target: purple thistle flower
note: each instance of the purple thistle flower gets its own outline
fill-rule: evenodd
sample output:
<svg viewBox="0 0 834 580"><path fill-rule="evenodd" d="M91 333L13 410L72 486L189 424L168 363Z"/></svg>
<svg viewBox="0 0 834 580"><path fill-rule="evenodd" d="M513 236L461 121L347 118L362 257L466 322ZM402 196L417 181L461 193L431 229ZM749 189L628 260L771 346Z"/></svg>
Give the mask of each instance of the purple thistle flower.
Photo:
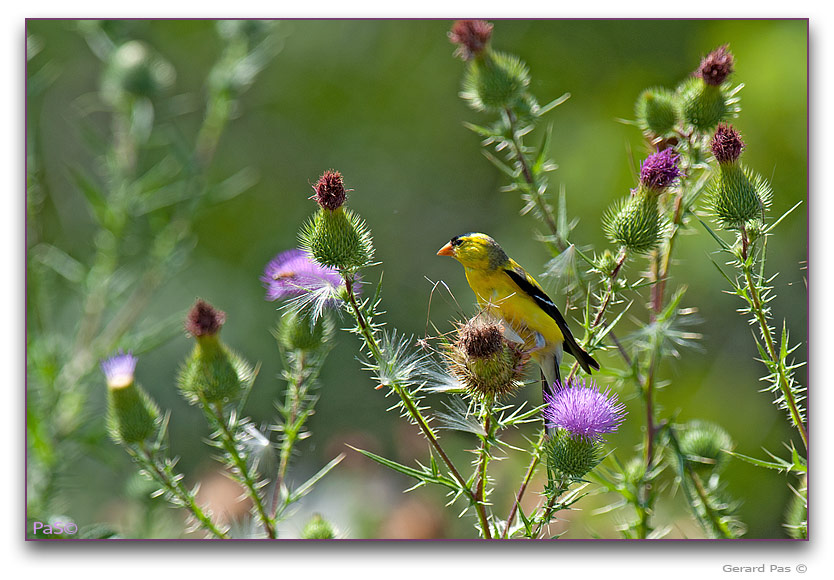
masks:
<svg viewBox="0 0 834 580"><path fill-rule="evenodd" d="M481 20L456 20L448 34L451 42L458 45L455 55L460 57L464 60L470 60L484 51L490 39L492 33L493 25L487 21Z"/></svg>
<svg viewBox="0 0 834 580"><path fill-rule="evenodd" d="M717 86L721 85L724 81L733 71L734 59L726 44L715 49L703 58L695 74L703 79L708 85Z"/></svg>
<svg viewBox="0 0 834 580"><path fill-rule="evenodd" d="M331 169L326 171L322 174L314 187L315 193L312 197L318 203L321 208L334 211L344 205L347 195L342 175L337 171Z"/></svg>
<svg viewBox="0 0 834 580"><path fill-rule="evenodd" d="M133 383L135 367L138 359L129 351L126 355L121 349L117 353L108 358L101 361L100 365L101 369L105 375L107 385L111 388L119 388L126 387Z"/></svg>
<svg viewBox="0 0 834 580"><path fill-rule="evenodd" d="M189 311L185 321L185 329L192 337L199 337L209 335L216 335L225 322L225 312L219 310L215 308L207 302L201 299L197 299L195 303Z"/></svg>
<svg viewBox="0 0 834 580"><path fill-rule="evenodd" d="M719 124L711 142L711 149L716 159L720 163L735 163L738 159L742 150L745 146L740 135L731 125L723 124Z"/></svg>
<svg viewBox="0 0 834 580"><path fill-rule="evenodd" d="M640 177L640 182L646 187L651 190L659 191L668 187L682 174L677 165L679 157L671 147L651 155L641 164Z"/></svg>
<svg viewBox="0 0 834 580"><path fill-rule="evenodd" d="M261 279L267 290L265 299L271 301L286 298L299 296L312 292L316 292L325 288L329 288L335 291L344 283L338 270L322 266L315 262L308 253L300 249L291 249L278 255L268 263Z"/></svg>
<svg viewBox="0 0 834 580"><path fill-rule="evenodd" d="M552 428L561 427L573 436L591 440L599 439L603 434L615 432L624 419L626 413L624 405L619 403L616 394L610 392L608 388L603 391L592 381L586 382L579 379L575 379L566 386L562 386L557 383L555 392L544 394L546 405L544 415L547 426Z"/></svg>

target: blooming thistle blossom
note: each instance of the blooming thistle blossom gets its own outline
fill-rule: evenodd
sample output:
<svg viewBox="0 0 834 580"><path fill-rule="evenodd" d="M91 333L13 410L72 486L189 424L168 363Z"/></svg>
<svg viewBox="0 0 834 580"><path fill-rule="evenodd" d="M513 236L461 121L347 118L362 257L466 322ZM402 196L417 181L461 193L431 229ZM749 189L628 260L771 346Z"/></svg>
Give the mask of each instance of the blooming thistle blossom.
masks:
<svg viewBox="0 0 834 580"><path fill-rule="evenodd" d="M651 190L655 191L659 191L672 185L675 180L682 175L677 165L680 156L673 151L670 147L660 152L655 153L646 158L641 166L640 175L640 181L642 185Z"/></svg>
<svg viewBox="0 0 834 580"><path fill-rule="evenodd" d="M565 430L573 437L588 440L599 440L603 434L615 432L625 418L625 406L619 403L616 394L610 392L608 388L603 391L592 381L586 382L579 379L575 379L566 386L557 385L554 394L545 393L545 401L547 405L544 415L547 426L553 428L559 427Z"/></svg>
<svg viewBox="0 0 834 580"><path fill-rule="evenodd" d="M100 362L101 369L105 375L107 386L112 389L124 388L132 384L134 380L134 375L137 359L130 351L126 355L121 349L119 352Z"/></svg>
<svg viewBox="0 0 834 580"><path fill-rule="evenodd" d="M310 254L300 249L291 249L278 255L267 264L261 280L266 288L266 300L273 301L280 299L297 297L309 293L315 293L327 289L332 295L344 283L338 270L321 266L313 260Z"/></svg>

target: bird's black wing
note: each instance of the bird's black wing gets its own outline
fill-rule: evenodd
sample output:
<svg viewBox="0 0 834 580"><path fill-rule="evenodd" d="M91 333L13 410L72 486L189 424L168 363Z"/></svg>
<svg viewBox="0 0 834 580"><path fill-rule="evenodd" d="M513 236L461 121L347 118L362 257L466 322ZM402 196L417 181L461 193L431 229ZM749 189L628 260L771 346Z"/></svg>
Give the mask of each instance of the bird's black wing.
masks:
<svg viewBox="0 0 834 580"><path fill-rule="evenodd" d="M532 298L540 308L546 312L557 324L564 337L564 349L576 359L585 371L590 373L590 367L599 370L599 363L579 346L572 335L564 318L552 300L542 289L531 283L523 272L519 272L514 269L504 269L504 271L520 289Z"/></svg>

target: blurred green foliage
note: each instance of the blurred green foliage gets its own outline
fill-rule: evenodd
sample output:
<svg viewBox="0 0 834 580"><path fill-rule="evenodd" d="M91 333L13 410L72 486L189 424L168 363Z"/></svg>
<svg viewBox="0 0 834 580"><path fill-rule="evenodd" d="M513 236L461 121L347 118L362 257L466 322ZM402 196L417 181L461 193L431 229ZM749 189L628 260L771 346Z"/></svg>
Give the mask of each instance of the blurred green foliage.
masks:
<svg viewBox="0 0 834 580"><path fill-rule="evenodd" d="M259 179L248 191L201 214L194 227L199 239L186 271L161 289L143 317L158 320L187 309L199 295L227 312L224 341L262 366L249 404L254 421L266 421L274 414L270 403L283 392L277 348L270 332L278 316L257 278L275 253L295 246L298 227L314 208L311 186L325 169L336 168L345 176L352 206L373 230L387 322L405 333L426 334L428 319L446 333L452 320L474 312L473 298L457 265L434 254L451 236L468 231L488 232L535 276L549 257L535 237L537 222L519 215L520 199L499 191L504 179L481 155L478 140L461 122L482 122L458 96L462 66L446 36L450 21L295 21L279 23L281 50L243 97L217 148L209 176L218 181L250 167ZM744 82L738 127L747 145L743 161L771 179L775 197L770 215L777 216L807 196L807 20L495 21L493 47L519 55L532 69L532 92L543 103L569 91L572 98L545 117L553 132L551 156L560 166L551 176L551 191L566 190L569 214L581 219L572 238L600 250L607 247L599 222L604 209L636 184L635 169L646 153L639 129L618 120L634 118L634 101L646 86L674 87L696 68L702 55L726 42L736 57L735 83ZM715 242L702 232L680 239L673 282L688 285L687 305L699 308L704 349L664 363L661 375L671 382L657 397L667 416L716 422L732 435L738 452L759 457L762 447L780 453L783 442L796 437L757 380L764 373L745 321L734 313L741 302L722 293L725 284L705 255L715 250ZM71 179L70 167L96 171L82 136L86 125L107 128L105 116L80 113L100 89L102 66L70 20L29 20L26 33L41 49L28 63L27 127L40 143L45 195L37 220L45 239L83 263L92 255L93 218ZM425 454L425 444L384 410L391 404L359 369L356 341L343 334L323 370L321 399L309 426L315 435L301 445L306 458L319 465L348 442L401 459ZM198 131L205 78L221 50L214 21L130 21L108 23L112 34L145 41L174 66L177 80L156 113L188 136ZM380 505L409 507L432 493L398 494L407 484L355 457L331 475L315 508L354 537L384 535L394 516L361 507L380 485ZM183 334L140 358L136 376L162 407L171 409L172 452L182 456L181 469L193 477L213 467L209 459L192 453L207 434L199 416L177 396L173 378L190 345ZM777 273L773 311L797 339L807 335L807 204L780 226L769 248L768 271ZM126 457L104 455L82 459L62 484L70 515L81 525L110 519L133 476ZM790 495L785 476L732 460L725 473L729 492L744 502L739 516L748 526L747 538L783 538L782 517ZM79 297L68 283L53 295L57 320L79 306ZM567 537L614 536L598 517L573 525ZM699 535L683 509L668 516L673 538ZM611 439L611 447L630 447L641 440L636 421ZM441 535L469 534L469 522L433 521ZM458 305L436 292L430 304L430 281L446 280ZM607 500L589 497L580 520ZM104 383L92 402L104 410ZM535 387L522 394L536 401ZM805 360L805 344L795 354Z"/></svg>

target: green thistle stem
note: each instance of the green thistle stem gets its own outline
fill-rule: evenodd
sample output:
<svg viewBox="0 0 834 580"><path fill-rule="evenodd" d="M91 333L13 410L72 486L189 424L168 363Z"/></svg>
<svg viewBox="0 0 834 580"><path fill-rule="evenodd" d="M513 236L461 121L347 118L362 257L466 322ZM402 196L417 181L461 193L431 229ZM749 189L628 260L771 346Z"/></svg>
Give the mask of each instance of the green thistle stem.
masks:
<svg viewBox="0 0 834 580"><path fill-rule="evenodd" d="M793 393L789 384L787 372L777 352L775 343L763 307L763 302L758 288L753 279L752 266L746 259L742 265L747 287L747 297L756 318L770 358L776 366L778 377L778 385L787 403L791 418L801 437L806 450L808 446L808 437Z"/></svg>
<svg viewBox="0 0 834 580"><path fill-rule="evenodd" d="M510 511L507 519L507 523L501 538L507 538L511 524L516 515L523 497L536 470L541 459L542 446L546 435L546 430L542 429L529 465ZM609 278L606 293L600 304L596 315L589 328L591 332L603 321L604 315L611 303L615 289L615 282L627 258L627 250L622 247L616 264ZM579 369L579 362L574 362L564 382L569 383L575 376ZM621 352L627 357L627 353L621 348Z"/></svg>
<svg viewBox="0 0 834 580"><path fill-rule="evenodd" d="M252 500L259 517L269 539L277 539L277 533L273 521L269 516L256 484L246 464L246 460L240 455L234 436L225 421L223 405L219 403L211 404L206 401L201 401L203 408L209 411L219 426L221 443L239 472L247 490L247 494Z"/></svg>
<svg viewBox="0 0 834 580"><path fill-rule="evenodd" d="M655 312L660 312L662 308L664 293L673 251L676 238L682 222L683 212L683 191L681 189L675 199L672 226L672 230L669 236L667 249L663 256L657 275L657 281L653 287L653 302Z"/></svg>
<svg viewBox="0 0 834 580"><path fill-rule="evenodd" d="M522 482L508 516L506 525L501 538L506 539L508 536L510 527L516 515L523 497L526 491L540 461L544 440L547 432L543 428L540 432L539 437L535 445L530 464L529 464L524 476Z"/></svg>
<svg viewBox="0 0 834 580"><path fill-rule="evenodd" d="M131 446L124 446L129 454L148 471L150 475L172 495L177 498L188 511L200 522L201 526L220 539L228 539L228 534L217 527L210 517L198 506L192 493L183 487L181 483L166 470L162 469L154 456L154 452L148 450L145 442L139 442L138 451Z"/></svg>
<svg viewBox="0 0 834 580"><path fill-rule="evenodd" d="M391 385L403 403L405 409L443 461L460 487L474 505L484 538L490 537L489 527L484 506L477 498L440 444L435 435L405 389L396 381L392 381ZM366 346L379 365L383 360L381 350L374 334L366 322L355 296L352 277L343 271L342 275L350 307L350 312L356 320L361 335Z"/></svg>
<svg viewBox="0 0 834 580"><path fill-rule="evenodd" d="M505 113L507 117L512 138L512 143L515 157L521 169L524 180L526 182L528 191L534 200L541 214L546 225L556 240L559 251L563 251L568 247L559 233L555 218L547 206L539 189L536 185L536 181L524 152L524 148L519 135L517 134L516 119L515 114L510 108L506 108Z"/></svg>
<svg viewBox="0 0 834 580"><path fill-rule="evenodd" d="M479 451L479 460L477 469L478 475L475 497L481 506L485 504L485 492L487 464L490 458L490 448L489 441L493 434L493 429L491 421L492 407L492 399L483 402L483 414L484 412L483 425L485 434L481 439L481 443ZM484 529L484 539L492 539L491 533L487 525Z"/></svg>
<svg viewBox="0 0 834 580"><path fill-rule="evenodd" d="M272 507L272 519L274 520L278 512L278 499L287 471L294 446L298 440L303 421L298 423L297 418L302 400L306 392L304 369L306 364L306 352L300 351L296 366L297 372L293 373L293 380L288 389L286 397L289 401L290 412L284 430L284 438L282 442L278 470L273 490Z"/></svg>
<svg viewBox="0 0 834 580"><path fill-rule="evenodd" d="M559 510L555 508L556 502L561 495L568 491L569 483L565 478L560 478L555 491L551 496L543 510L541 518L535 531L532 536L535 540L539 538L543 529L551 520L555 512Z"/></svg>

